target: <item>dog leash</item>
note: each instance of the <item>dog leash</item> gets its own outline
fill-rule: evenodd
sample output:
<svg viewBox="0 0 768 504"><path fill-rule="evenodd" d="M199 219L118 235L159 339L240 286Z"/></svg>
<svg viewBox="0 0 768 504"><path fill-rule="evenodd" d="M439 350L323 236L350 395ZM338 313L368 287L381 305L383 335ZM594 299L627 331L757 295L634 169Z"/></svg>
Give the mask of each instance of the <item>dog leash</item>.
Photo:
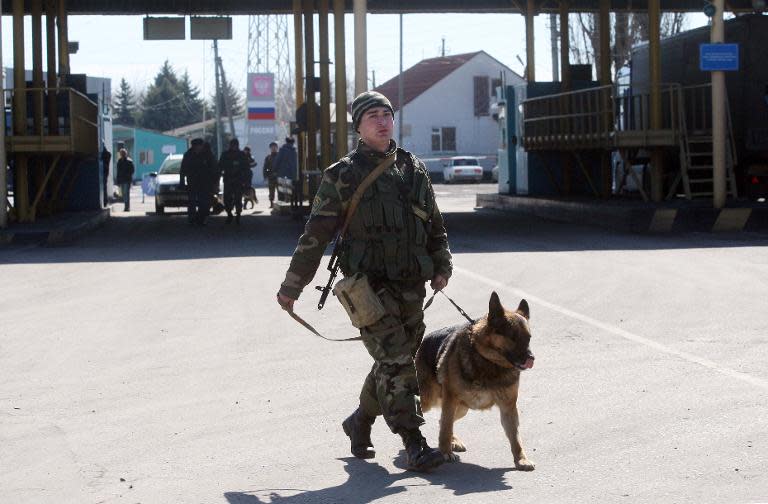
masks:
<svg viewBox="0 0 768 504"><path fill-rule="evenodd" d="M363 340L361 336L340 339L330 338L323 335L310 324L297 314L292 310L286 310L291 317L297 322L315 335L327 341L340 342L358 341ZM432 304L438 292L442 293L460 313L465 318L473 325L476 321L470 317L461 307L442 290L438 291L434 291L423 307L422 312L426 311Z"/></svg>
<svg viewBox="0 0 768 504"><path fill-rule="evenodd" d="M439 291L434 291L432 295L424 306L423 311L425 311L432 303L437 293L439 292L445 296L449 301L459 312L462 316L470 322L470 324L474 324L476 321L469 316L455 301L446 294L443 289Z"/></svg>

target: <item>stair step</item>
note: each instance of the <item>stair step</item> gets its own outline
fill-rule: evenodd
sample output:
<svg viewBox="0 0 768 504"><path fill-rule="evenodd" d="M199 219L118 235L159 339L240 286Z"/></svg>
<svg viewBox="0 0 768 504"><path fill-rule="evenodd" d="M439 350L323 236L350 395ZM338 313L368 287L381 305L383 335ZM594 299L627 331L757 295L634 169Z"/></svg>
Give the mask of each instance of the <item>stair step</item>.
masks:
<svg viewBox="0 0 768 504"><path fill-rule="evenodd" d="M697 152L689 152L689 156L691 157L695 156L697 157L701 157L706 156L710 157L714 154L712 152L708 152L700 151L702 152L695 151Z"/></svg>
<svg viewBox="0 0 768 504"><path fill-rule="evenodd" d="M701 197L706 196L708 197L713 196L713 193L711 192L692 192L691 195L691 197Z"/></svg>
<svg viewBox="0 0 768 504"><path fill-rule="evenodd" d="M688 167L689 172L691 170L713 170L713 165L692 165Z"/></svg>
<svg viewBox="0 0 768 504"><path fill-rule="evenodd" d="M689 143L712 143L712 137L710 136L698 136L696 137L689 137L688 140Z"/></svg>
<svg viewBox="0 0 768 504"><path fill-rule="evenodd" d="M713 182L713 178L689 178L689 182L692 183L711 183Z"/></svg>

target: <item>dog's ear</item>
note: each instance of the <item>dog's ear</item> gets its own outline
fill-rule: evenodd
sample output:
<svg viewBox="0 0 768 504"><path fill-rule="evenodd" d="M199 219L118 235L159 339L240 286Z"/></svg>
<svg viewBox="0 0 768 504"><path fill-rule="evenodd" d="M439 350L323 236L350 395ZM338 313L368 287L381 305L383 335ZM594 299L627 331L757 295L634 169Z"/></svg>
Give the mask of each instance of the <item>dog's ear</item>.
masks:
<svg viewBox="0 0 768 504"><path fill-rule="evenodd" d="M489 303L489 319L504 318L504 310L502 306L499 298L495 290L491 295Z"/></svg>
<svg viewBox="0 0 768 504"><path fill-rule="evenodd" d="M521 314L526 320L530 320L530 311L529 306L526 300L522 299L517 309L517 312Z"/></svg>

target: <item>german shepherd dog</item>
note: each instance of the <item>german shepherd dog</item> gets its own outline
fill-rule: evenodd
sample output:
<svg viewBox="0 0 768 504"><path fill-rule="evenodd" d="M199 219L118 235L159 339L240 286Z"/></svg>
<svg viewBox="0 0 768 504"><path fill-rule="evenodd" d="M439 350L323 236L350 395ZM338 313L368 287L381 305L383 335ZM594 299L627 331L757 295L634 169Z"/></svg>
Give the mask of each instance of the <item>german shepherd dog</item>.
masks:
<svg viewBox="0 0 768 504"><path fill-rule="evenodd" d="M243 190L243 209L246 210L248 209L248 203L251 202L251 208L255 208L258 203L258 201L254 187L245 187Z"/></svg>
<svg viewBox="0 0 768 504"><path fill-rule="evenodd" d="M535 467L525 454L518 429L519 421L517 406L520 372L533 367L534 357L530 351L529 306L525 300L521 301L516 311L505 310L494 291L489 299L489 313L473 324L464 324L442 329L431 333L424 338L416 355L415 360L422 407L425 412L441 403L439 447L446 461L459 461L454 452L467 451L464 445L454 434L454 422L463 417L469 409L484 410L496 405L500 408L502 425L510 443L515 465L518 470L531 471Z"/></svg>

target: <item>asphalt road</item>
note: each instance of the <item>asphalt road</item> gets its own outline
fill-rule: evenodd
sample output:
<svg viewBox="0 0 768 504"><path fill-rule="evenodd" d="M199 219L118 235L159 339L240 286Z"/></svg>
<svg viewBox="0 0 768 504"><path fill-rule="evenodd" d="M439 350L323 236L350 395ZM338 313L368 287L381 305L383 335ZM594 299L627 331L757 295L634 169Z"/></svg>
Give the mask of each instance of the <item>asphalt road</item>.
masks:
<svg viewBox="0 0 768 504"><path fill-rule="evenodd" d="M182 214L154 216L150 205L134 200L132 213L117 211L103 229L64 247L7 246L0 248L0 497L2 503L409 503L414 502L509 503L768 503L768 237L747 234L647 236L620 234L473 209L476 191L493 191L490 185L437 186L439 203L446 217L456 268L447 292L474 316L484 312L493 289L509 307L526 298L531 305L535 367L522 376L520 405L523 442L536 467L533 473L516 472L497 412L472 412L456 426L468 448L460 463L443 466L428 476L404 472L400 443L379 420L373 427L377 458L362 462L351 457L339 422L356 406L357 393L371 362L360 343L329 343L311 335L278 309L274 298L303 223L266 214L263 190L258 214L247 212L239 228L215 216L204 229L188 227ZM322 313L315 310L318 292L307 290L296 309L324 333L337 337L355 336L341 308L332 299ZM440 297L426 315L428 330L462 321L459 314ZM430 411L425 429L429 441L436 442L438 413ZM324 283L327 277L322 268L314 283Z"/></svg>

